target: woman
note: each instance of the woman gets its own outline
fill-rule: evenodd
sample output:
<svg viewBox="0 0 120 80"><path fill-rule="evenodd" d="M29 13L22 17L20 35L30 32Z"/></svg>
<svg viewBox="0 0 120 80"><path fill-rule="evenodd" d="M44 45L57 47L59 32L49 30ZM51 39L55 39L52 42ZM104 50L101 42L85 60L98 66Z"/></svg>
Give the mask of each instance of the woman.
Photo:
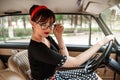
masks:
<svg viewBox="0 0 120 80"><path fill-rule="evenodd" d="M64 31L64 29L62 25L60 24L55 24L53 28L52 26L55 21L55 16L53 12L45 6L33 5L30 9L30 16L31 20L30 21L32 25L33 31L33 32L29 46L28 51L29 60L30 64L31 71L31 75L33 79L34 80L44 80L48 79L53 80L77 80L87 80L89 79L96 80L100 79L99 80L101 79L94 73L88 75L86 74L82 74L82 68L81 70L65 71L56 71L56 68L59 67L75 67L79 66L85 62L100 49L100 47L107 43L111 40L114 40L114 36L111 35L106 37L102 40L97 43L89 49L79 55L75 57L69 56L68 50L67 49L65 45L63 40L62 35ZM52 37L49 35L52 30L52 27L53 29L53 32L57 40L58 44L54 41Z"/></svg>

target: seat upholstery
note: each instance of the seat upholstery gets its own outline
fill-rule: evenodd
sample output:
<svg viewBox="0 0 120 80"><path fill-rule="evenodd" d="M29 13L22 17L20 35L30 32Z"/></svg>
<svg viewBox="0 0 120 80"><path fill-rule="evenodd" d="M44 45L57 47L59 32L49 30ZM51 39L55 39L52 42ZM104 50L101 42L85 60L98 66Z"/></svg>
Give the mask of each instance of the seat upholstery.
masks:
<svg viewBox="0 0 120 80"><path fill-rule="evenodd" d="M23 51L17 53L11 56L8 61L8 65L9 69L20 74L21 75L27 79L25 80L29 80L30 79L28 73L28 72L30 68L28 58L28 51L27 50L23 50Z"/></svg>
<svg viewBox="0 0 120 80"><path fill-rule="evenodd" d="M15 72L8 70L0 70L0 80L27 80L22 76L20 75Z"/></svg>

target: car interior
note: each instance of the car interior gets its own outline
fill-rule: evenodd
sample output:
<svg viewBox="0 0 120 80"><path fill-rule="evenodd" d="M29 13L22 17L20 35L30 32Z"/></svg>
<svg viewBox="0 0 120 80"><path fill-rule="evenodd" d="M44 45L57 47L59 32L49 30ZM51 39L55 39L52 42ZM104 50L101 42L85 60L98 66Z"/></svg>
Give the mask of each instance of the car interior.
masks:
<svg viewBox="0 0 120 80"><path fill-rule="evenodd" d="M120 25L120 0L63 0L11 0L0 0L0 80L30 80L31 78L31 73L28 58L28 53L27 49L29 44L31 32L32 32L31 26L29 22L29 10L31 6L35 4L38 5L44 5L46 6L54 12L56 16L56 23L60 23L64 24L65 27L64 40L70 55L75 56L81 53L89 48L97 42L106 36L111 34L115 35L115 38L114 45L112 41L100 48L97 55L92 56L89 60L82 65L78 67L71 68L67 68L61 67L62 68L57 68L57 70L69 70L73 69L84 68L85 71L90 71L85 74L88 74L95 71L103 80L120 80L120 33L119 35ZM50 34L54 37L52 33Z"/></svg>

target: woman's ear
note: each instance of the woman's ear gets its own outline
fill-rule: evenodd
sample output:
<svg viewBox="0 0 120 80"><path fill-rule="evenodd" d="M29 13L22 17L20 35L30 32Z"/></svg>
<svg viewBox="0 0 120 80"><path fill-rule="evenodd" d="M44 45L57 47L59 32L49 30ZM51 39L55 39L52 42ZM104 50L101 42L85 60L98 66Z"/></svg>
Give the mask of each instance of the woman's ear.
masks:
<svg viewBox="0 0 120 80"><path fill-rule="evenodd" d="M36 23L34 21L30 20L30 22L32 26L33 29L37 28Z"/></svg>
<svg viewBox="0 0 120 80"><path fill-rule="evenodd" d="M30 22L33 27L35 25L35 21L34 23L31 19Z"/></svg>

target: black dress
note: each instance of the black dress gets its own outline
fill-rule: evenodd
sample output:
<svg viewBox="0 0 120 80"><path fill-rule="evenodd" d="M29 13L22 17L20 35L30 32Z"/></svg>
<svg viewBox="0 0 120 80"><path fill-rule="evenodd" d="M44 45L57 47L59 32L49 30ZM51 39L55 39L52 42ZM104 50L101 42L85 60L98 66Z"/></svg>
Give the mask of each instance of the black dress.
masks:
<svg viewBox="0 0 120 80"><path fill-rule="evenodd" d="M28 48L28 58L30 63L31 75L34 80L48 80L54 75L55 75L54 80L97 80L96 74L95 73L87 75L85 74L84 73L83 69L76 70L60 71L56 71L56 67L61 67L63 65L67 58L65 55L61 55L59 52L59 48L55 41L53 40L51 36L48 36L47 38L50 42L51 43L51 47L49 49L44 43L40 42L37 42L33 40L31 40Z"/></svg>

